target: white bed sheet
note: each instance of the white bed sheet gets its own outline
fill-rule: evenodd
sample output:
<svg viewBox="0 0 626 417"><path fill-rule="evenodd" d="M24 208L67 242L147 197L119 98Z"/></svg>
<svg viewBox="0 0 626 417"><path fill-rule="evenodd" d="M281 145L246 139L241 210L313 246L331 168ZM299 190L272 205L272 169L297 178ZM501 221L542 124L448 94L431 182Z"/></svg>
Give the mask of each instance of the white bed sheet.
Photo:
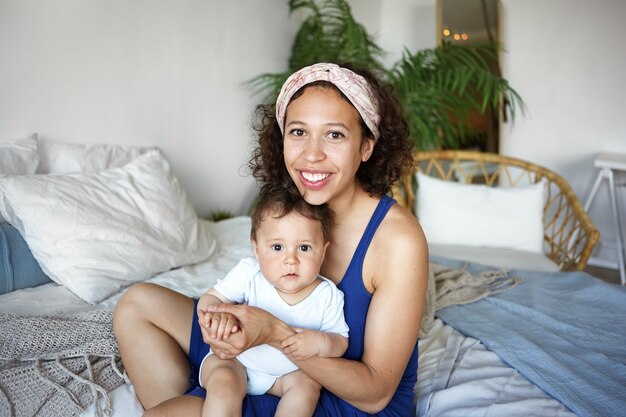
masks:
<svg viewBox="0 0 626 417"><path fill-rule="evenodd" d="M487 350L478 340L464 336L438 319L427 336L419 341L419 375L416 390L417 405L416 410L418 416L562 416L574 416L571 412L517 372L502 362L496 354ZM249 217L238 217L216 223L209 222L209 229L217 239L218 249L213 257L201 263L180 268L157 275L148 281L168 287L190 296L199 296L223 276L242 258L252 254L249 239L250 221ZM94 306L85 303L66 289L55 284L48 284L32 289L22 290L0 296L0 312L9 312L21 314L47 314L75 312L96 308L113 308L123 291ZM122 385L110 393L114 411L113 417L139 417L144 413L131 385ZM83 413L83 417L95 417L95 409L92 405Z"/></svg>
<svg viewBox="0 0 626 417"><path fill-rule="evenodd" d="M559 265L543 254L513 249L489 247L477 247L457 245L433 244L429 243L429 252L431 256L435 256L459 260L487 265L508 270L517 269L547 272L557 272L560 270Z"/></svg>
<svg viewBox="0 0 626 417"><path fill-rule="evenodd" d="M576 416L559 402L532 383L517 371L504 363L495 353L490 351L477 339L465 336L437 318L427 336L419 341L419 377L415 388L417 403L417 415L433 417L440 416L450 416L469 417L475 416L540 417L571 417Z"/></svg>

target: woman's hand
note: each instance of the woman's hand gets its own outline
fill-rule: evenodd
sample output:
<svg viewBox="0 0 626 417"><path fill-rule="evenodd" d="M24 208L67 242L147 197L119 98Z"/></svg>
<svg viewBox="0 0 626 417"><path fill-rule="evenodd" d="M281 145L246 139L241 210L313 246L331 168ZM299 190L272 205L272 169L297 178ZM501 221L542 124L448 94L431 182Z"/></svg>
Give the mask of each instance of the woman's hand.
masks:
<svg viewBox="0 0 626 417"><path fill-rule="evenodd" d="M241 332L234 333L226 340L221 340L211 337L210 333L210 329L206 328L204 324L200 321L200 328L204 342L210 345L213 353L221 359L230 359L234 358L243 351L234 346L232 343L236 343L235 339L243 333Z"/></svg>
<svg viewBox="0 0 626 417"><path fill-rule="evenodd" d="M206 309L207 313L227 313L235 317L239 326L239 331L230 335L228 339L218 340L211 337L209 330L201 325L202 334L205 342L210 344L212 349L217 356L223 359L229 359L252 347L267 344L280 349L280 342L285 338L295 333L289 326L266 311L262 309L245 305L218 304L209 306Z"/></svg>

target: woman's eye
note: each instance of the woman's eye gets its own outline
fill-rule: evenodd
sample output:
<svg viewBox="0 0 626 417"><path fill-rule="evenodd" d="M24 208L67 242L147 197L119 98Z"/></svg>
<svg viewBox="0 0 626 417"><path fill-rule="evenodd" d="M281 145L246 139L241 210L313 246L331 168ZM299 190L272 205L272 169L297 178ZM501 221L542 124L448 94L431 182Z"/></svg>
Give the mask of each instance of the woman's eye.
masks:
<svg viewBox="0 0 626 417"><path fill-rule="evenodd" d="M340 139L344 137L344 135L340 132L333 131L328 134L329 138L334 139Z"/></svg>
<svg viewBox="0 0 626 417"><path fill-rule="evenodd" d="M291 135L296 136L302 136L304 135L304 131L301 129L292 129L290 132Z"/></svg>
<svg viewBox="0 0 626 417"><path fill-rule="evenodd" d="M273 251L281 251L282 249L282 245L278 244L274 244L270 246Z"/></svg>
<svg viewBox="0 0 626 417"><path fill-rule="evenodd" d="M302 244L304 245L300 245L300 249L302 252L306 252L311 250L312 249L310 245Z"/></svg>

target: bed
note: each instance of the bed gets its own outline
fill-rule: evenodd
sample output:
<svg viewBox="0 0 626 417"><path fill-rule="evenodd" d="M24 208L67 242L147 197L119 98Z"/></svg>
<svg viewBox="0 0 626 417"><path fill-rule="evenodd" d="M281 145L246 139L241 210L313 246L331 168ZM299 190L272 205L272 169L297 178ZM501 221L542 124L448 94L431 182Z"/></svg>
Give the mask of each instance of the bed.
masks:
<svg viewBox="0 0 626 417"><path fill-rule="evenodd" d="M0 216L4 219L5 239L14 253L3 256L4 267L12 263L11 290L0 295L0 313L5 321L36 316L35 321L62 315L80 315L110 310L132 282L144 281L157 283L196 297L225 275L240 259L251 254L249 239L250 218L243 216L215 222L198 219L163 155L155 149L97 145L72 145L48 142L31 137L0 149ZM621 286L607 284L579 270L586 260L587 243L597 238L595 230L586 224L551 240L572 251L552 250L558 262L544 263L551 242L541 244L541 254L526 238L510 247L491 248L491 257L473 252L483 248L472 241L455 246L440 240L441 251L431 251L432 271L461 271L468 277L492 276L494 270L516 282L505 290L478 294L474 303L450 303L433 314L419 342L419 378L416 387L416 416L616 416L626 411L626 327L622 319L626 314L626 290ZM98 416L110 405L114 416L141 416L142 409L129 382L120 381L108 394L96 393L97 404L68 402L67 415ZM3 384L3 373L12 361L2 357L0 372L0 415L47 415L39 405L40 414L29 413L9 401L12 388ZM32 271L17 262L31 255L44 272L41 282L28 282L25 289L19 271ZM403 204L409 204L416 176L412 175L395 194ZM31 164L14 164L11 172L2 164L3 150L7 158L9 149ZM0 334L0 345L9 344L15 336ZM7 229L20 232L7 238ZM514 245L527 245L527 252ZM433 281L443 275L430 274Z"/></svg>

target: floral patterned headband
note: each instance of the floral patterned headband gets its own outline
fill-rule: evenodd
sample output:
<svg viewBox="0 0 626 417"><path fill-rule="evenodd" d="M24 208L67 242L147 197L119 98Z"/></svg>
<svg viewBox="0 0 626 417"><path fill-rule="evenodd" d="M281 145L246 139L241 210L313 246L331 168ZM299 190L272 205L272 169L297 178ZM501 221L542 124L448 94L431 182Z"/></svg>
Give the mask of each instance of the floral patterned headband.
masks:
<svg viewBox="0 0 626 417"><path fill-rule="evenodd" d="M380 137L378 126L380 119L377 101L367 81L361 76L350 70L331 63L319 63L301 69L290 76L282 87L276 103L276 118L282 133L284 134L284 128L286 109L293 95L305 85L318 81L326 81L331 83L335 86L347 97L357 110L376 139Z"/></svg>

